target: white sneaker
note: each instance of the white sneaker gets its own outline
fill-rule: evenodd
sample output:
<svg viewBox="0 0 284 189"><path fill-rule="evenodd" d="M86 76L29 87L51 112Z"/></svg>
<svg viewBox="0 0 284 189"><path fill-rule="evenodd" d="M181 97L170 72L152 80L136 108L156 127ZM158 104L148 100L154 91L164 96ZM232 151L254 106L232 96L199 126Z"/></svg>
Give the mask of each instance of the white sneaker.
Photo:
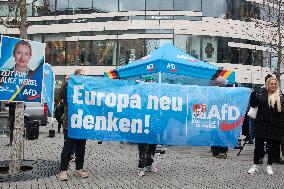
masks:
<svg viewBox="0 0 284 189"><path fill-rule="evenodd" d="M143 177L145 174L143 167L142 169L141 167L138 171L138 175L139 177Z"/></svg>
<svg viewBox="0 0 284 189"><path fill-rule="evenodd" d="M248 169L248 174L253 174L257 172L258 170L258 165L254 164L254 166L253 164L249 170Z"/></svg>
<svg viewBox="0 0 284 189"><path fill-rule="evenodd" d="M266 170L268 175L273 175L274 174L273 171L272 166L269 165L269 167L268 165Z"/></svg>
<svg viewBox="0 0 284 189"><path fill-rule="evenodd" d="M150 172L157 173L159 171L157 167L154 165L150 165L152 166L147 166L146 168L146 172Z"/></svg>

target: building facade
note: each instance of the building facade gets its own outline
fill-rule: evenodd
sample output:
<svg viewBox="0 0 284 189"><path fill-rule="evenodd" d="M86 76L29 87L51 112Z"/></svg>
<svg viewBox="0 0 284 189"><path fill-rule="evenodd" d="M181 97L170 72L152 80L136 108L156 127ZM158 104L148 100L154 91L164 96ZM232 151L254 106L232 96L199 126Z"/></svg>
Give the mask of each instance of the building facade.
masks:
<svg viewBox="0 0 284 189"><path fill-rule="evenodd" d="M269 35L268 31L260 31L251 20L256 20L275 23L278 18L274 18L272 13L276 11L273 2L263 5L263 0L86 0L82 1L72 0L50 0L43 9L43 0L28 4L28 21L32 24L28 29L29 39L46 43L46 62L54 66L58 85L67 73L68 74L74 70L76 66L82 66L87 70L87 74L101 76L106 71L127 64L148 54L165 43L171 43L187 53L201 60L213 63L218 66L227 68L236 72L237 82L244 86L260 85L264 83L264 77L273 70L276 60L275 54L273 50L263 45L266 39L258 34L263 32ZM4 35L15 36L19 34L19 30L4 27L4 25L0 25L0 34ZM8 8L7 3L1 1L2 10L0 16L7 15Z"/></svg>

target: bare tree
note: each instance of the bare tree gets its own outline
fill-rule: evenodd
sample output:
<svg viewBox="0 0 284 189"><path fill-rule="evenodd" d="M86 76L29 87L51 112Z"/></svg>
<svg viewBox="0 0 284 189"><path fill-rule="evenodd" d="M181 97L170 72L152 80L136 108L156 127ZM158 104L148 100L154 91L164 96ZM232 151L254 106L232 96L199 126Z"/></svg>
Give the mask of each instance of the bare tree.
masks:
<svg viewBox="0 0 284 189"><path fill-rule="evenodd" d="M277 63L274 69L274 73L279 81L281 76L284 72L281 72L281 66L283 63L283 54L284 24L284 0L263 0L263 4L259 5L261 10L257 18L251 16L245 20L255 23L254 24L253 34L249 33L249 36L253 38L257 41L259 41L262 46L267 47L272 54L274 54L277 59Z"/></svg>
<svg viewBox="0 0 284 189"><path fill-rule="evenodd" d="M4 17L0 17L0 21L5 27L10 28L18 28L20 32L20 37L23 39L27 39L27 32L28 28L31 24L27 21L27 6L33 4L38 0L34 0L28 3L27 4L27 0L10 0L6 1L2 1L0 5L3 10L3 5L6 5L7 9L6 8L7 15ZM24 102L17 102L16 106L15 117L14 129L13 136L13 141L11 155L11 162L9 166L9 170L10 174L12 174L20 172L21 163L22 159L23 144L24 120ZM43 14L49 7L49 1L45 0L43 4L40 8Z"/></svg>

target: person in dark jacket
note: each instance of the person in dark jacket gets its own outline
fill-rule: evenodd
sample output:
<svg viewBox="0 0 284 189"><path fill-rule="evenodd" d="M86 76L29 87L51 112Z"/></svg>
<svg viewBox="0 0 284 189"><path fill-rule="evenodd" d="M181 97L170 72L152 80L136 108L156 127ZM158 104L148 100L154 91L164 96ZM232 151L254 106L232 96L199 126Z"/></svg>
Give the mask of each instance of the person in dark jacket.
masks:
<svg viewBox="0 0 284 189"><path fill-rule="evenodd" d="M279 87L279 83L275 77L270 77L266 82L266 87L258 92L253 92L251 97L250 102L251 107L258 107L257 115L255 121L255 127L254 131L255 139L255 146L253 162L255 163L253 165L248 171L249 174L253 174L258 171L258 167L259 161L263 154L263 143L267 141L268 149L268 165L266 170L268 175L273 175L272 164L275 158L278 148L281 136L281 132L283 132L283 127L284 127L283 123L284 119L283 118L283 114L284 102L283 95L280 91Z"/></svg>
<svg viewBox="0 0 284 189"><path fill-rule="evenodd" d="M71 158L72 152L74 148L76 149L75 154L76 174L81 177L84 178L88 177L88 174L83 170L85 151L86 139L79 139L69 138L68 133L68 114L67 89L69 77L67 76L65 80L67 81L63 83L63 84L60 91L60 98L63 99L64 103L64 117L63 124L64 140L64 144L63 149L61 155L61 160L60 169L59 180L64 181L68 180L68 176L67 171ZM82 69L76 69L74 75L84 75L85 71Z"/></svg>
<svg viewBox="0 0 284 189"><path fill-rule="evenodd" d="M158 171L157 167L153 165L155 152L156 152L157 144L151 144L142 143L138 144L139 155L138 172L138 176L140 176L141 177L145 175L145 171L148 172L158 172ZM148 77L146 77L144 81L147 82L154 82L154 78L150 76Z"/></svg>
<svg viewBox="0 0 284 189"><path fill-rule="evenodd" d="M58 133L60 133L60 130L63 123L63 121L62 117L64 113L64 106L63 102L60 101L57 106L55 110L55 117L58 123Z"/></svg>
<svg viewBox="0 0 284 189"><path fill-rule="evenodd" d="M8 146L12 146L13 138L14 125L15 121L15 116L16 102L8 102L4 104L6 105L4 106L9 107L9 119L8 117L9 124L10 136L10 140L9 144L5 145Z"/></svg>

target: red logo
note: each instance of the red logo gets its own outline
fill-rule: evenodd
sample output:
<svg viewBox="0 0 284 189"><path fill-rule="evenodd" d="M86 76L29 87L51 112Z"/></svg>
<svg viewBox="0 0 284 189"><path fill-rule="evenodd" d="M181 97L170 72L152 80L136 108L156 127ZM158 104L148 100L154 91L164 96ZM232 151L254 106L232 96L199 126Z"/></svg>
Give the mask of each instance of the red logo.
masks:
<svg viewBox="0 0 284 189"><path fill-rule="evenodd" d="M38 97L39 99L41 95L39 94L35 95L37 96L29 96L28 99L29 100L31 101L37 99Z"/></svg>
<svg viewBox="0 0 284 189"><path fill-rule="evenodd" d="M222 122L220 125L220 130L223 131L229 131L234 129L241 125L243 123L245 116L242 116L239 120L233 123L229 123L231 124L226 123L226 121Z"/></svg>

